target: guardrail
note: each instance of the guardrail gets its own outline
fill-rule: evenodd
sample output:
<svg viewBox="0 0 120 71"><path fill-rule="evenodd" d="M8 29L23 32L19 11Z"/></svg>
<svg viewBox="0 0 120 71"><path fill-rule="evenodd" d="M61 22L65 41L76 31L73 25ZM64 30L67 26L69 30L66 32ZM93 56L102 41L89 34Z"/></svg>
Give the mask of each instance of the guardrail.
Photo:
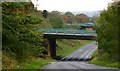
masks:
<svg viewBox="0 0 120 71"><path fill-rule="evenodd" d="M65 35L95 35L96 37L96 31L94 30L88 30L77 28L42 28L37 30L40 31L38 30L43 31L44 34L57 34L60 35L58 34Z"/></svg>

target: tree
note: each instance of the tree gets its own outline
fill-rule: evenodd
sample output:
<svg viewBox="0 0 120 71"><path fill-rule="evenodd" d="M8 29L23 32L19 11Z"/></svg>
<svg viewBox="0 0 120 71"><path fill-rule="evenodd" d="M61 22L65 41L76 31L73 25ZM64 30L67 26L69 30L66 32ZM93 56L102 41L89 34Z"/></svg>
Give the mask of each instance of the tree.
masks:
<svg viewBox="0 0 120 71"><path fill-rule="evenodd" d="M43 10L43 14L42 12L44 18L47 18L48 15L48 11L47 10Z"/></svg>
<svg viewBox="0 0 120 71"><path fill-rule="evenodd" d="M77 14L76 17L77 23L88 23L88 21L89 19L87 15L83 14Z"/></svg>
<svg viewBox="0 0 120 71"><path fill-rule="evenodd" d="M58 15L62 17L62 13L58 11L52 11L51 14Z"/></svg>
<svg viewBox="0 0 120 71"><path fill-rule="evenodd" d="M62 14L60 12L56 11L52 11L49 15L49 21L51 24L53 28L62 28L63 27L63 23Z"/></svg>
<svg viewBox="0 0 120 71"><path fill-rule="evenodd" d="M41 32L37 32L32 26L31 28L31 25L40 24L41 22L41 18L37 17L39 16L32 15L32 13L33 12L35 12L33 5L34 4L27 2L29 3L22 2L18 3L20 2L4 2L6 3L2 3L2 36L3 34L2 39L2 46L3 54L6 53L7 53L13 58L19 62L23 62L24 61L29 60L29 58L33 56L37 56L42 50L43 49L40 42L42 42L42 34ZM31 12L30 11L32 10L32 12ZM4 58L3 59L4 61Z"/></svg>
<svg viewBox="0 0 120 71"><path fill-rule="evenodd" d="M74 20L74 14L70 12L66 12L63 16L65 22L67 23L71 23L72 24Z"/></svg>
<svg viewBox="0 0 120 71"><path fill-rule="evenodd" d="M110 60L117 61L119 57L117 56L119 56L118 53L119 53L118 50L118 32L119 34L118 28L120 21L120 2L115 3L117 2L115 2L108 6L108 9L101 12L100 16L97 21L97 27L96 25L97 29L97 35L99 47L98 46L100 53L99 51L99 55L103 55L107 54L109 59Z"/></svg>

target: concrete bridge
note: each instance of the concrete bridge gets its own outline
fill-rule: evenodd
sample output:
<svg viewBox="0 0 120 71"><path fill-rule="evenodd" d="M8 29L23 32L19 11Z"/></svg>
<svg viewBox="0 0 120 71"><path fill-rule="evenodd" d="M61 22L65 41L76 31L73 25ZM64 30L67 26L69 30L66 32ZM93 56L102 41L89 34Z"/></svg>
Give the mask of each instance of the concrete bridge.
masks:
<svg viewBox="0 0 120 71"><path fill-rule="evenodd" d="M96 32L94 30L90 30L89 32L89 30L77 29L63 28L58 28L60 29L57 28L55 29L43 29L44 33L43 33L45 38L49 39L48 40L48 44L49 54L51 57L55 57L56 55L56 39L68 39L83 40L95 40L97 35L96 36Z"/></svg>

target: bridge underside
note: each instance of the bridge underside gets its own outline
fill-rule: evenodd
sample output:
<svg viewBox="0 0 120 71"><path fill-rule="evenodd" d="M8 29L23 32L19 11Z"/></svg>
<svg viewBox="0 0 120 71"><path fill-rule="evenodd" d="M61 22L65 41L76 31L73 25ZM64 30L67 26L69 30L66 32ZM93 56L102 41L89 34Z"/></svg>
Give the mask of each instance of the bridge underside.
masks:
<svg viewBox="0 0 120 71"><path fill-rule="evenodd" d="M45 39L46 38L57 39L69 39L82 40L95 40L96 38L96 36L92 35L62 35L50 34L44 34Z"/></svg>
<svg viewBox="0 0 120 71"><path fill-rule="evenodd" d="M56 39L70 39L83 40L95 40L96 38L96 36L94 35L79 35L81 34L77 35L70 35L69 33L69 35L55 34L44 34L44 37L48 39L48 52L50 56L50 57L54 58L56 55Z"/></svg>

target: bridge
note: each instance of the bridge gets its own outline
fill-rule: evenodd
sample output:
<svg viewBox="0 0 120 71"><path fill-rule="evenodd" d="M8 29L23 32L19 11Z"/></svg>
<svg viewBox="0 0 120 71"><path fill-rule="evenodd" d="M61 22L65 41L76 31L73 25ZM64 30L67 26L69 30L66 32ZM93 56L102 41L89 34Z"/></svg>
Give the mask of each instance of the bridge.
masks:
<svg viewBox="0 0 120 71"><path fill-rule="evenodd" d="M55 57L56 55L56 39L69 39L84 40L95 40L97 35L96 36L96 31L94 30L89 30L77 28L53 28L55 29L51 28L42 28L41 30L43 31L44 37L48 39L48 46L49 54L51 57Z"/></svg>

